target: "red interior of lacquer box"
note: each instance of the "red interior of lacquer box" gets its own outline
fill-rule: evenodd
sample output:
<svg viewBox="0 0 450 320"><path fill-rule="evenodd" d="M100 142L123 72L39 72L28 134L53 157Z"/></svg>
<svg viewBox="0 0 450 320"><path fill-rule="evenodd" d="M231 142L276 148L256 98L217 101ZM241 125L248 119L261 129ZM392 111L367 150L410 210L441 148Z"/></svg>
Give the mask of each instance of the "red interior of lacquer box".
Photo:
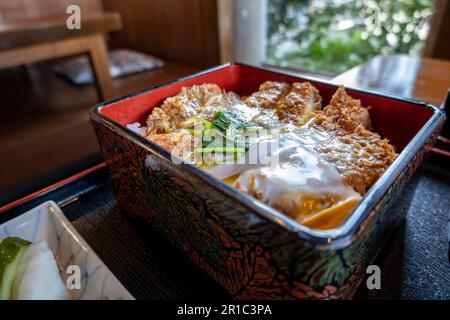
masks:
<svg viewBox="0 0 450 320"><path fill-rule="evenodd" d="M191 86L196 84L213 83L228 91L233 91L241 95L248 95L257 90L260 84L268 80L290 82L303 81L298 78L248 66L236 64L225 67L165 86L114 102L101 108L100 113L122 125L126 125L136 122L144 123L152 108L161 104L164 99L178 93L183 86ZM433 115L433 109L407 101L397 100L352 90L347 90L352 96L361 100L364 106L371 106L370 113L374 128L381 136L390 140L392 144L396 146L397 151L401 151ZM324 106L328 104L332 95L337 88L332 85L311 81L319 90L322 97Z"/></svg>

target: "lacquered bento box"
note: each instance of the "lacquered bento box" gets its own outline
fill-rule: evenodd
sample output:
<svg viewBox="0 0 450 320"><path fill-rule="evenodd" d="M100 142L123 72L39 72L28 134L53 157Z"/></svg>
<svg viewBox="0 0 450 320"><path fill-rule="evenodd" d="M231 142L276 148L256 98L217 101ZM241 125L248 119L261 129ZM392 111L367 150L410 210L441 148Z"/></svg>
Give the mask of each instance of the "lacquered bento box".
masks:
<svg viewBox="0 0 450 320"><path fill-rule="evenodd" d="M389 209L421 163L424 155L435 140L445 120L444 113L437 107L417 101L400 99L348 88L349 95L361 99L363 106L371 106L370 113L375 131L391 141L400 155L378 181L370 189L351 215L339 228L325 231L315 231L305 227L288 217L189 164L174 163L170 153L151 141L127 128L128 124L136 122L144 123L152 108L161 104L164 99L178 93L183 86L213 82L225 90L247 95L257 89L266 80L290 82L308 80L318 88L326 105L337 88L332 84L240 64L227 64L113 101L96 106L91 111L91 118L109 171L119 204L127 215L144 221L156 229L183 251L206 272L219 283L236 299L350 299L364 276L366 269L405 212L390 212Z"/></svg>

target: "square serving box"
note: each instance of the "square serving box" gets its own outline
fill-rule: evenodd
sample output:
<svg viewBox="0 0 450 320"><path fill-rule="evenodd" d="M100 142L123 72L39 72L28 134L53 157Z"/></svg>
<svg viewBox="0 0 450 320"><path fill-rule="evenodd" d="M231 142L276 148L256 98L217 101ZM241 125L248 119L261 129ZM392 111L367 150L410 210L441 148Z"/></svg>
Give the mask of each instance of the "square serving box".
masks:
<svg viewBox="0 0 450 320"><path fill-rule="evenodd" d="M364 106L371 106L370 114L376 132L389 139L400 155L367 193L352 214L339 228L320 232L306 228L288 217L189 164L174 164L170 152L127 128L128 124L136 122L144 123L152 108L161 104L165 98L175 95L185 86L207 83L215 83L225 90L247 95L257 90L260 84L268 80L290 82L308 80L318 88L326 105L338 86L332 84L240 64L227 64L95 107L91 111L91 117L115 190L119 204L127 215L147 222L188 255L190 259L219 283L236 299L351 299L363 278L367 267L374 259L385 241L405 212L390 212L390 208L402 191L422 161L424 155L435 140L445 120L444 114L438 107L416 101L400 99L359 90L348 89L349 94L361 100Z"/></svg>

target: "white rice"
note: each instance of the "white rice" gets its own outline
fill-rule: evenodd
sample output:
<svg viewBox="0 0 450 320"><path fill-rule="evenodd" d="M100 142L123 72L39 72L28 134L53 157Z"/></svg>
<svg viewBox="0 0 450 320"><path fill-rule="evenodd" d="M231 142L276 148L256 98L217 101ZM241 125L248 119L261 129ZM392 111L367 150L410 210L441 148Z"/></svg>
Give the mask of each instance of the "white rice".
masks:
<svg viewBox="0 0 450 320"><path fill-rule="evenodd" d="M145 136L146 130L147 132L147 128L146 126L142 126L140 123L136 122L128 125L127 124L127 128L141 135Z"/></svg>

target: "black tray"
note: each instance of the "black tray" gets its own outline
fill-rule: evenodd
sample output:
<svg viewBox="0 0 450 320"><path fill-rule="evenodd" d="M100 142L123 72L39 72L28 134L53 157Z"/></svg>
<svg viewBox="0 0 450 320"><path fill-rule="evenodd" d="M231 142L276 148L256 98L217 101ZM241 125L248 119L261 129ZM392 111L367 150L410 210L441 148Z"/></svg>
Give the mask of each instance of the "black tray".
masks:
<svg viewBox="0 0 450 320"><path fill-rule="evenodd" d="M102 165L93 168L21 200L0 210L0 224L48 200L53 200L60 206L79 232L99 256L136 299L148 299L231 300L226 292L180 252L157 233L140 222L125 217L117 206L114 193L110 184L107 169ZM364 279L354 299L450 299L450 267L448 258L447 225L450 208L450 176L427 165L421 175L416 177L418 183L412 203L400 200L392 210L408 210L407 218L390 239L375 263L382 269L381 290L367 290ZM413 192L411 187L404 192Z"/></svg>

